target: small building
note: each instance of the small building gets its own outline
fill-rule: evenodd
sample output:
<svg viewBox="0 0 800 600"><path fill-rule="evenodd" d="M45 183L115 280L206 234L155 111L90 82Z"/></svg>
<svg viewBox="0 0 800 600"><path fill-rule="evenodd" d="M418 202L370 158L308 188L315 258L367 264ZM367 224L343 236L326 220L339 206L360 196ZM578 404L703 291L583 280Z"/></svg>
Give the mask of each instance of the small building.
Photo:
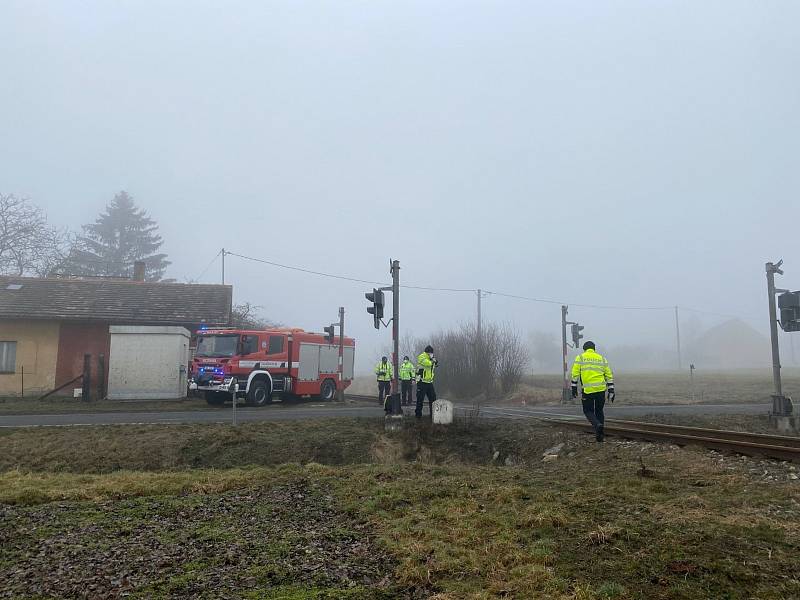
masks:
<svg viewBox="0 0 800 600"><path fill-rule="evenodd" d="M188 367L190 359L189 347L191 334L185 327L163 326L131 326L111 325L110 330L110 359L108 365L108 374L107 397L111 400L144 399L179 399L186 396L188 387Z"/></svg>
<svg viewBox="0 0 800 600"><path fill-rule="evenodd" d="M52 390L82 374L85 353L93 356L92 370L97 375L97 359L101 354L106 358L104 378L107 382L110 344L109 327L115 325L144 326L181 326L193 332L202 327L226 326L230 321L232 305L232 287L225 285L167 283L125 279L81 278L35 278L0 276L0 396L34 395Z"/></svg>

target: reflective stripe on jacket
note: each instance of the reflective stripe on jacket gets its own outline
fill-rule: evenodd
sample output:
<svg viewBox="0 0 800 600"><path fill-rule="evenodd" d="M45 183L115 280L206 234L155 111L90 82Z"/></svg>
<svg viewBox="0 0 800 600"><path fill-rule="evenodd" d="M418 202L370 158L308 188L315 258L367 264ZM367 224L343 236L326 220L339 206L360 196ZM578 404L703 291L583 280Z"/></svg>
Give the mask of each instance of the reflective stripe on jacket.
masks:
<svg viewBox="0 0 800 600"><path fill-rule="evenodd" d="M377 376L377 381L391 381L393 376L393 369L392 364L388 362L384 363L380 361L375 368L375 372Z"/></svg>
<svg viewBox="0 0 800 600"><path fill-rule="evenodd" d="M572 384L575 385L580 381L585 394L604 392L609 386L613 387L613 375L607 360L603 356L591 349L589 349L576 357L572 369Z"/></svg>
<svg viewBox="0 0 800 600"><path fill-rule="evenodd" d="M417 370L422 372L419 381L426 383L432 383L434 379L434 372L435 366L431 358L427 352L422 352L417 359Z"/></svg>
<svg viewBox="0 0 800 600"><path fill-rule="evenodd" d="M399 368L399 379L402 381L408 381L413 379L415 375L415 369L413 364L409 361L404 361Z"/></svg>

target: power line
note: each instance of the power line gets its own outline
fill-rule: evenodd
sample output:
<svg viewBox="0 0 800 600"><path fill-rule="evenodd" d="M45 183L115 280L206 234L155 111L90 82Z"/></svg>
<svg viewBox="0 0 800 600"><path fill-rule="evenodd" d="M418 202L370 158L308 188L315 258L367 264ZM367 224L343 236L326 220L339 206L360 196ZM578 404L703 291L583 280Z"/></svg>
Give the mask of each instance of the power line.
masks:
<svg viewBox="0 0 800 600"><path fill-rule="evenodd" d="M514 299L538 303L557 305L566 305L574 307L610 310L645 311L653 311L674 310L676 305L664 306L640 306L573 303L557 300L532 297L487 290L483 293ZM254 262L303 273L334 279L384 287L390 284L386 282L381 282L314 270L285 264L226 251L226 255L235 257ZM457 293L478 293L478 289L468 288L457 288L409 285L403 284L401 288L429 291L433 291ZM679 309L698 313L737 319L757 320L750 317L706 311L682 306L678 306ZM219 255L219 252L206 268L205 272Z"/></svg>
<svg viewBox="0 0 800 600"><path fill-rule="evenodd" d="M577 307L603 309L626 310L673 310L675 306L633 306L611 305L601 305L589 304L573 303L548 299L535 298L487 290L486 293L499 296L539 303L543 303L559 305L565 305Z"/></svg>
<svg viewBox="0 0 800 600"><path fill-rule="evenodd" d="M721 317L737 319L756 321L762 321L754 317L746 317L739 315L723 313L698 309L679 305L678 308L685 311L690 312Z"/></svg>
<svg viewBox="0 0 800 600"><path fill-rule="evenodd" d="M221 249L211 260L203 270L198 277L195 278L194 281L199 282L202 277L204 276L220 255L223 251Z"/></svg>
<svg viewBox="0 0 800 600"><path fill-rule="evenodd" d="M257 258L247 256L228 251L226 251L226 255L233 256L250 261L269 265L285 269L335 279L381 286L389 284L383 282L379 282L367 280L346 276L328 273L292 266Z"/></svg>
<svg viewBox="0 0 800 600"><path fill-rule="evenodd" d="M381 286L386 286L391 285L388 283L362 279L353 277L317 271L283 264L272 261L251 257L228 251L225 252L229 256L233 256L247 260L281 268L335 279ZM476 292L472 289L444 288L425 286L401 285L402 288L432 291L461 292Z"/></svg>

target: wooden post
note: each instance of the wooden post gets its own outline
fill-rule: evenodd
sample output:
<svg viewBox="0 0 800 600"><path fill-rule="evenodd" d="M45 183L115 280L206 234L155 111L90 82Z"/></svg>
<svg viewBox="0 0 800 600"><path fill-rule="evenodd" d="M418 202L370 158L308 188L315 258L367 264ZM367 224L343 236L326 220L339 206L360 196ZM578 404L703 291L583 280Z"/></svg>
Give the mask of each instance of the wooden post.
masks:
<svg viewBox="0 0 800 600"><path fill-rule="evenodd" d="M98 391L98 400L101 401L106 398L105 379L106 375L105 362L105 355L101 353L98 357L97 389Z"/></svg>
<svg viewBox="0 0 800 600"><path fill-rule="evenodd" d="M24 365L21 365L21 398L24 398Z"/></svg>
<svg viewBox="0 0 800 600"><path fill-rule="evenodd" d="M91 399L91 354L84 354L83 380L82 385L82 400L88 403Z"/></svg>

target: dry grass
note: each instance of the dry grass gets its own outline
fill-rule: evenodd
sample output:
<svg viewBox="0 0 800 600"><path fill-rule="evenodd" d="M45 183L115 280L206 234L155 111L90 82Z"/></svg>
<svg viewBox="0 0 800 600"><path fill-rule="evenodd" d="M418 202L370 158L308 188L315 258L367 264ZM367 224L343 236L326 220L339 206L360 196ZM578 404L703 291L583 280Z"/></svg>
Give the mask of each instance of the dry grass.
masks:
<svg viewBox="0 0 800 600"><path fill-rule="evenodd" d="M688 373L669 372L657 373L615 373L617 403L631 404L746 403L750 402L769 403L772 390L772 375L770 370L754 370L750 371L735 371L695 372L693 386ZM560 375L535 375L526 377L518 390L505 400L516 404L524 403L530 405L560 402L562 380ZM783 369L784 392L789 396L800 397L800 369Z"/></svg>
<svg viewBox="0 0 800 600"><path fill-rule="evenodd" d="M519 461L538 461L542 450L564 439L573 439L576 435L549 428L541 428L530 422L503 423L475 422L446 429L433 427L426 423L412 423L398 436L386 437L381 419L328 418L302 421L274 421L244 424L237 427L219 424L191 425L136 425L89 427L0 429L0 470L100 473L122 470L151 471L197 468L235 468L243 465L273 466L291 462L313 462L338 465L376 462L387 464L415 461L434 463L465 462L471 464L491 464L496 452L501 463L510 456Z"/></svg>
<svg viewBox="0 0 800 600"><path fill-rule="evenodd" d="M575 439L566 440L573 456L542 464L540 451L553 443L551 429L527 425L505 431L501 428L444 429L413 425L396 437L386 438L377 426L359 451L382 456L384 464L287 464L268 467L141 472L123 471L101 474L8 471L0 477L0 501L31 505L54 501L81 504L143 496L180 497L214 496L230 490L260 489L301 481L332 491L340 511L366 522L382 547L395 557L393 577L403 595L449 599L527 598L559 599L800 598L800 581L794 573L800 541L800 485L753 480L744 469L732 468L704 451L671 451L667 446L610 443L599 445ZM315 444L320 435L336 438L344 431L333 421L314 425L305 436L301 429L263 430L283 440L293 437L296 449ZM514 451L526 467L494 467L492 448L501 448L504 456ZM313 597L310 584L299 581L290 598ZM226 444L256 448L246 437L227 438ZM639 477L643 457L653 477ZM151 436L148 443L159 444L165 437ZM536 450L525 455L526 446Z"/></svg>
<svg viewBox="0 0 800 600"><path fill-rule="evenodd" d="M160 472L120 471L106 475L88 474L78 475L67 473L30 473L14 470L0 473L0 504L39 504L56 501L90 501L95 502L111 499L150 495L215 494L234 489L249 487L274 478L278 471L257 469L235 469L200 471Z"/></svg>

